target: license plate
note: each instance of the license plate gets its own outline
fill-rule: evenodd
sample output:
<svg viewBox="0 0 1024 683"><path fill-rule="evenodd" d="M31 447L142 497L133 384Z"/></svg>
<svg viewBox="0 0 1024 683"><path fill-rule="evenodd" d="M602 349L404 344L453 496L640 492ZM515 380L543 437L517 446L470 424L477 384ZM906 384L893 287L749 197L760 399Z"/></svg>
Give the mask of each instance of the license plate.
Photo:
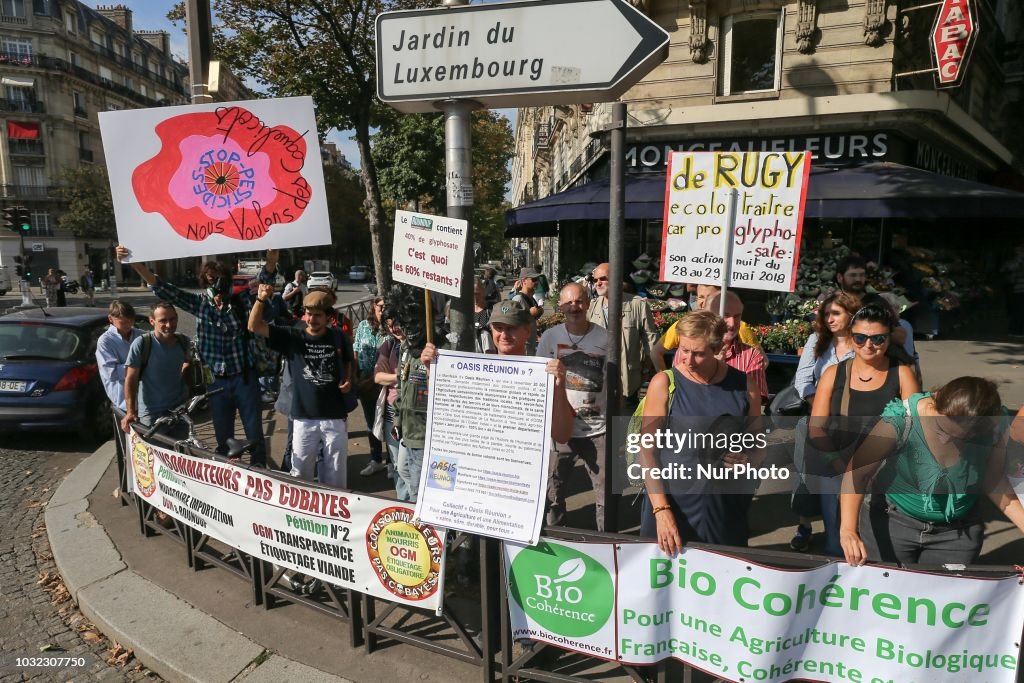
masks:
<svg viewBox="0 0 1024 683"><path fill-rule="evenodd" d="M7 392L24 392L26 387L26 382L22 381L0 380L0 391Z"/></svg>

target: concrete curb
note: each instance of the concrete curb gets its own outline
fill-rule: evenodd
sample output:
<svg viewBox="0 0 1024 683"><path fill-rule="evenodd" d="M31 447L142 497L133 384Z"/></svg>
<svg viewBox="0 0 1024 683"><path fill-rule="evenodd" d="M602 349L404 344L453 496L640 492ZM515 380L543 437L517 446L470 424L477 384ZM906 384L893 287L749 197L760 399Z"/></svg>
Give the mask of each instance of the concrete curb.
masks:
<svg viewBox="0 0 1024 683"><path fill-rule="evenodd" d="M238 681L310 681L314 683L348 683L352 682L275 654L128 568L103 528L88 510L88 499L115 456L114 442L108 442L77 466L62 483L48 503L45 515L48 537L55 562L68 590L83 613L106 635L134 652L138 660L168 681L195 683Z"/></svg>

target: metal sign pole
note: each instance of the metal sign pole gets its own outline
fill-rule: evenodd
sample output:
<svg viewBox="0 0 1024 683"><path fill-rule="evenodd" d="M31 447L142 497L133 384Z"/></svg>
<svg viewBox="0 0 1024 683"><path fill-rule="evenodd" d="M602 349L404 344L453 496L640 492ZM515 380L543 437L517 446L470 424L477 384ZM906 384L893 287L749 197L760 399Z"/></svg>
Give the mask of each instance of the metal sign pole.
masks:
<svg viewBox="0 0 1024 683"><path fill-rule="evenodd" d="M728 201L727 222L725 240L722 282L719 304L719 315L724 318L725 312L728 287L730 282L733 258L739 190L733 188L728 194Z"/></svg>
<svg viewBox="0 0 1024 683"><path fill-rule="evenodd" d="M450 323L453 345L457 350L474 351L473 292L473 256L469 248L474 242L474 232L470 217L473 204L471 123L471 112L477 107L474 102L453 100L442 103L445 120L445 146L447 209L447 217L467 221L467 232L459 285L460 295L451 301L450 314Z"/></svg>

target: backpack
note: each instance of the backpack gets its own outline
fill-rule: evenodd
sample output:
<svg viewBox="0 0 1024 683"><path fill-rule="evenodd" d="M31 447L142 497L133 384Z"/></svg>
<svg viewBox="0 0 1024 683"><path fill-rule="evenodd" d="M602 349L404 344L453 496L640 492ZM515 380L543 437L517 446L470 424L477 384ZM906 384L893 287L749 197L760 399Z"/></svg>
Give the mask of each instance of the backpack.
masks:
<svg viewBox="0 0 1024 683"><path fill-rule="evenodd" d="M646 404L647 396L645 395L636 408L629 421L627 431L628 435L640 434L642 429L644 409ZM632 453L627 449L625 454L625 458L627 467L627 476L631 485L643 487L644 483L642 478L634 478L628 474L630 470L628 466L639 462L639 453ZM669 385L666 406L666 415L671 404L675 387L674 373L671 368L663 372L667 374Z"/></svg>
<svg viewBox="0 0 1024 683"><path fill-rule="evenodd" d="M193 350L192 345L188 337L180 333L174 333L178 343L185 351L186 359L189 363L189 369L182 378L187 387L189 397L191 397L205 393L205 380L202 366ZM150 332L143 335L141 344L139 374L141 379L146 368L152 351L154 333Z"/></svg>

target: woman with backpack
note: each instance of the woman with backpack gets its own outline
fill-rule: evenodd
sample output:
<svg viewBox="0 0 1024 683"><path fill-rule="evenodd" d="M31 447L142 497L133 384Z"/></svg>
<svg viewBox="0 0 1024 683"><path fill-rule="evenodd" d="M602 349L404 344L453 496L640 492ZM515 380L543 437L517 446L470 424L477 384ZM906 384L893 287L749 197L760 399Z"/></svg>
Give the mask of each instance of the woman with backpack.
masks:
<svg viewBox="0 0 1024 683"><path fill-rule="evenodd" d="M894 401L885 408L880 421L861 445L844 477L840 539L846 561L855 566L869 561L898 562L903 565L974 564L981 550L984 526L976 501L983 492L1018 529L1024 530L1024 508L1007 481L1005 460L1009 422L994 382L976 377L958 377L934 392L915 393L904 401ZM870 500L864 496L870 486Z"/></svg>

